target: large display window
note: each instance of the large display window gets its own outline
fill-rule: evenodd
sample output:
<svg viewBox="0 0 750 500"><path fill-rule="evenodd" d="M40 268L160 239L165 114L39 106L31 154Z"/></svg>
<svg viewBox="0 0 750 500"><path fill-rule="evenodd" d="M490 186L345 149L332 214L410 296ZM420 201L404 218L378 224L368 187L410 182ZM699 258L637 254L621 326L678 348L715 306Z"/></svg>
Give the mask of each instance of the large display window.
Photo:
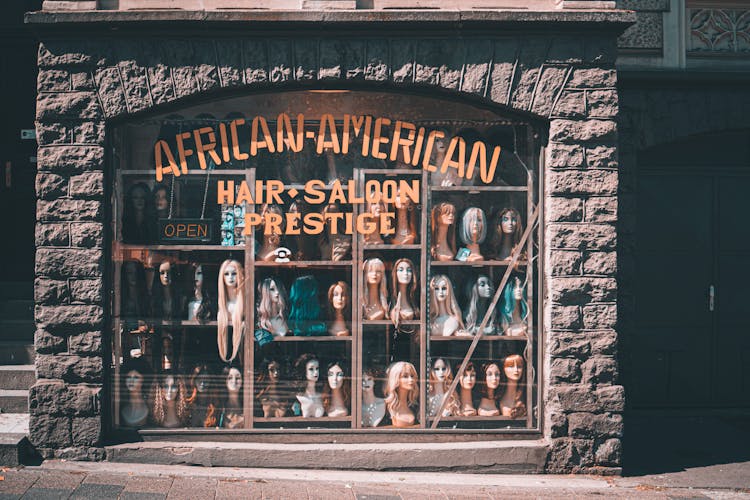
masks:
<svg viewBox="0 0 750 500"><path fill-rule="evenodd" d="M112 418L116 430L200 429L204 430L374 432L393 430L487 431L512 432L538 429L540 318L538 295L538 147L532 126L525 121L455 101L395 93L321 90L252 95L215 102L116 128L114 161L112 273Z"/></svg>

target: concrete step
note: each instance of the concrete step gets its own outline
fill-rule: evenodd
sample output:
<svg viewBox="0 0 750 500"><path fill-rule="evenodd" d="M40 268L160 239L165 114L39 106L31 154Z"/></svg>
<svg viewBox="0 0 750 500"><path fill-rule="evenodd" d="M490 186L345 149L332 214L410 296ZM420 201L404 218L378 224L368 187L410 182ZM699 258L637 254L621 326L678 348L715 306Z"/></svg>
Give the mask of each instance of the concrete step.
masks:
<svg viewBox="0 0 750 500"><path fill-rule="evenodd" d="M0 300L0 318L7 319L24 320L33 322L34 318L34 301L31 299L8 299L6 300Z"/></svg>
<svg viewBox="0 0 750 500"><path fill-rule="evenodd" d="M33 300L34 294L34 285L33 281L24 281L14 282L9 281L7 282L0 282L0 301L11 299L24 299Z"/></svg>
<svg viewBox="0 0 750 500"><path fill-rule="evenodd" d="M34 335L36 327L33 319L10 319L0 318L0 339L7 341L25 341L33 344L34 340Z"/></svg>
<svg viewBox="0 0 750 500"><path fill-rule="evenodd" d="M0 433L0 465L3 466L15 467L23 464L34 464L38 462L38 457L33 447L24 433Z"/></svg>
<svg viewBox="0 0 750 500"><path fill-rule="evenodd" d="M22 365L33 364L35 361L35 352L33 343L33 339L31 342L15 341L0 341L0 364L5 365Z"/></svg>
<svg viewBox="0 0 750 500"><path fill-rule="evenodd" d="M107 460L113 462L158 464L163 465L194 465L221 467L319 469L440 471L496 473L539 473L543 472L547 451L547 444L540 440L478 441L431 443L408 442L378 443L315 443L285 444L261 442L196 442L192 436L193 441L161 441L128 443L105 447Z"/></svg>
<svg viewBox="0 0 750 500"><path fill-rule="evenodd" d="M10 390L0 389L0 412L7 413L28 413L28 390Z"/></svg>
<svg viewBox="0 0 750 500"><path fill-rule="evenodd" d="M36 378L34 365L0 365L0 389L15 390L28 390L35 382Z"/></svg>

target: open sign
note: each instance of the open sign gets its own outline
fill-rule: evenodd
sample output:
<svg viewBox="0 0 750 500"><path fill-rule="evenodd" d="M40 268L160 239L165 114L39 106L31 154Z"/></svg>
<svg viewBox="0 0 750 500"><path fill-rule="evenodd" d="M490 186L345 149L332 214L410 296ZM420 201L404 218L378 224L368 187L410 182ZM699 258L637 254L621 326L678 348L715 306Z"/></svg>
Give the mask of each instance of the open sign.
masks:
<svg viewBox="0 0 750 500"><path fill-rule="evenodd" d="M178 219L159 219L159 241L163 243L205 243L212 241L213 229L213 221L210 219L193 219L182 218Z"/></svg>

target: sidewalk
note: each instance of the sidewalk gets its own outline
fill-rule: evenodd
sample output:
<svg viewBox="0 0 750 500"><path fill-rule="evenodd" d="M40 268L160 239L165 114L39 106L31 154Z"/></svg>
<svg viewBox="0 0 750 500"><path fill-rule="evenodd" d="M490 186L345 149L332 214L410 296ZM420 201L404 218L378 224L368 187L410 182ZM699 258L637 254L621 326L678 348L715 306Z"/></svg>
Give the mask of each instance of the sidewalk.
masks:
<svg viewBox="0 0 750 500"><path fill-rule="evenodd" d="M131 500L240 498L253 499L348 499L352 500L544 498L706 499L750 499L750 489L740 490L750 486L750 463L732 464L733 470L713 470L697 476L688 472L636 478L609 478L586 476L524 475L484 475L472 474L379 472L267 469L210 468L137 464L46 461L41 466L4 470L0 483L0 500L20 498L29 499L73 498L90 499L127 499ZM729 480L722 479L727 472Z"/></svg>

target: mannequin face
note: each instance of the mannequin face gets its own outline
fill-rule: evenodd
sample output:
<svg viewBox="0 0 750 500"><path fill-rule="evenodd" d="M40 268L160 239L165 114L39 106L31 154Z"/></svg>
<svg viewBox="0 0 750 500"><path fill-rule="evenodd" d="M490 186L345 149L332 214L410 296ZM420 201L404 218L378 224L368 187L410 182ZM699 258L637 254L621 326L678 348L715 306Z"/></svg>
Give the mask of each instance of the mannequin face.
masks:
<svg viewBox="0 0 750 500"><path fill-rule="evenodd" d="M401 373L399 380L399 388L405 390L413 390L415 386L416 381L413 373L405 366Z"/></svg>
<svg viewBox="0 0 750 500"><path fill-rule="evenodd" d="M197 288L203 287L202 286L204 277L203 273L203 269L202 266L197 266L194 273L194 283L196 287Z"/></svg>
<svg viewBox="0 0 750 500"><path fill-rule="evenodd" d="M466 369L460 380L461 386L466 389L471 389L475 386L476 380L476 373L474 370L470 370Z"/></svg>
<svg viewBox="0 0 750 500"><path fill-rule="evenodd" d="M448 283L444 278L435 283L434 288L435 297L438 302L444 302L448 297Z"/></svg>
<svg viewBox="0 0 750 500"><path fill-rule="evenodd" d="M280 367L278 363L274 362L273 362L268 365L268 371L269 379L273 382L278 382L280 378Z"/></svg>
<svg viewBox="0 0 750 500"><path fill-rule="evenodd" d="M126 389L131 392L141 391L143 380L143 375L135 370L130 370L126 375L125 381Z"/></svg>
<svg viewBox="0 0 750 500"><path fill-rule="evenodd" d="M477 280L477 286L478 294L480 298L487 299L491 297L494 292L494 288L491 282L488 277L484 276L480 276Z"/></svg>
<svg viewBox="0 0 750 500"><path fill-rule="evenodd" d="M160 211L167 210L169 204L166 190L162 189L158 189L154 194L155 198L155 203L156 209Z"/></svg>
<svg viewBox="0 0 750 500"><path fill-rule="evenodd" d="M279 292L275 281L271 281L269 285L269 292L271 300L275 303L278 303L280 299L280 294Z"/></svg>
<svg viewBox="0 0 750 500"><path fill-rule="evenodd" d="M237 286L238 276L237 269L234 264L229 264L225 269L223 275L224 282L227 287L233 288Z"/></svg>
<svg viewBox="0 0 750 500"><path fill-rule="evenodd" d="M176 400L178 390L176 382L173 376L169 375L163 380L162 384L163 396L166 401L171 401Z"/></svg>
<svg viewBox="0 0 750 500"><path fill-rule="evenodd" d="M439 358L435 362L432 367L432 371L435 379L442 383L446 380L448 373L448 369L447 365L443 359Z"/></svg>
<svg viewBox="0 0 750 500"><path fill-rule="evenodd" d="M447 145L445 137L435 137L434 143L434 147L436 151L442 153L446 151L447 147Z"/></svg>
<svg viewBox="0 0 750 500"><path fill-rule="evenodd" d="M396 271L397 280L399 284L407 284L411 283L413 276L413 271L412 266L407 262L403 261L398 264Z"/></svg>
<svg viewBox="0 0 750 500"><path fill-rule="evenodd" d="M363 374L362 385L363 391L367 391L374 390L374 386L375 382L373 377L367 374L365 374L364 376Z"/></svg>
<svg viewBox="0 0 750 500"><path fill-rule="evenodd" d="M500 369L496 364L492 364L487 368L486 373L486 381L487 387L494 390L498 388L500 381Z"/></svg>
<svg viewBox="0 0 750 500"><path fill-rule="evenodd" d="M205 392L209 387L210 379L208 373L201 373L196 377L195 382L195 387L198 392Z"/></svg>
<svg viewBox="0 0 750 500"><path fill-rule="evenodd" d="M399 190L396 197L395 204L396 209L403 209L410 208L412 201L409 197L405 195Z"/></svg>
<svg viewBox="0 0 750 500"><path fill-rule="evenodd" d="M159 275L160 283L164 286L169 286L172 281L172 276L171 263L167 262L163 262L159 267Z"/></svg>
<svg viewBox="0 0 750 500"><path fill-rule="evenodd" d="M375 216L379 217L382 212L382 205L379 201L378 203L371 203L369 209L370 213Z"/></svg>
<svg viewBox="0 0 750 500"><path fill-rule="evenodd" d="M444 225L452 225L455 220L455 209L452 205L443 208L441 214L440 219L440 223Z"/></svg>
<svg viewBox="0 0 750 500"><path fill-rule="evenodd" d="M231 368L227 375L226 382L226 386L229 392L238 392L242 386L242 377L240 371L236 368Z"/></svg>
<svg viewBox="0 0 750 500"><path fill-rule="evenodd" d="M505 363L504 368L504 373L508 380L516 382L520 380L523 372L523 363L519 362L516 358L511 361Z"/></svg>
<svg viewBox="0 0 750 500"><path fill-rule="evenodd" d="M334 289L332 295L332 307L336 310L343 310L346 305L346 300L343 288L338 284Z"/></svg>
<svg viewBox="0 0 750 500"><path fill-rule="evenodd" d="M331 389L337 389L342 387L344 380L344 373L341 367L337 365L333 365L328 371L328 383Z"/></svg>
<svg viewBox="0 0 750 500"><path fill-rule="evenodd" d="M132 204L134 209L139 212L145 210L146 200L146 192L142 187L134 188L131 194Z"/></svg>
<svg viewBox="0 0 750 500"><path fill-rule="evenodd" d="M508 234L512 234L516 230L518 223L517 216L512 212L508 211L502 214L501 221L501 228L503 233Z"/></svg>
<svg viewBox="0 0 750 500"><path fill-rule="evenodd" d="M367 269L367 284L378 284L381 282L383 275L383 270L381 265L374 263L369 263Z"/></svg>
<svg viewBox="0 0 750 500"><path fill-rule="evenodd" d="M520 283L520 280L517 279L515 282L514 293L513 293L515 301L516 300L521 300L523 297L523 288Z"/></svg>
<svg viewBox="0 0 750 500"><path fill-rule="evenodd" d="M318 381L319 377L319 362L316 360L309 360L306 365L305 372L306 380L314 382Z"/></svg>
<svg viewBox="0 0 750 500"><path fill-rule="evenodd" d="M136 264L133 262L126 262L124 266L125 275L126 277L126 281L129 286L133 287L137 286L137 279Z"/></svg>
<svg viewBox="0 0 750 500"><path fill-rule="evenodd" d="M266 240L269 244L273 246L277 246L279 245L281 240L281 236L277 234L273 233L270 234L266 235L265 236Z"/></svg>

